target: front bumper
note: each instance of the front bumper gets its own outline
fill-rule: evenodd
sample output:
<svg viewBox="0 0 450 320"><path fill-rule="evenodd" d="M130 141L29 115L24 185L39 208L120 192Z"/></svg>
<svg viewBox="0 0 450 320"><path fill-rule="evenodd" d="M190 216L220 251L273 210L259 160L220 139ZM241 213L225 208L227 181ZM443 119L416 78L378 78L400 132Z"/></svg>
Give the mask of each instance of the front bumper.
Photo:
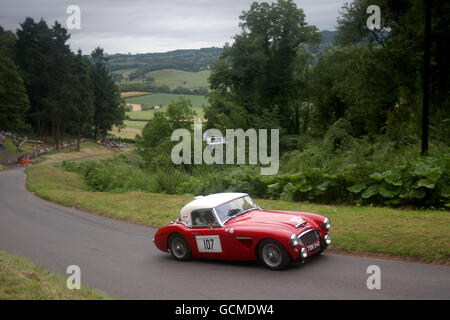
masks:
<svg viewBox="0 0 450 320"><path fill-rule="evenodd" d="M320 237L318 240L311 244L306 246L297 246L294 250L297 254L297 259L295 260L302 261L306 259L319 253L321 253L326 250L331 241L329 234L327 234L323 237Z"/></svg>

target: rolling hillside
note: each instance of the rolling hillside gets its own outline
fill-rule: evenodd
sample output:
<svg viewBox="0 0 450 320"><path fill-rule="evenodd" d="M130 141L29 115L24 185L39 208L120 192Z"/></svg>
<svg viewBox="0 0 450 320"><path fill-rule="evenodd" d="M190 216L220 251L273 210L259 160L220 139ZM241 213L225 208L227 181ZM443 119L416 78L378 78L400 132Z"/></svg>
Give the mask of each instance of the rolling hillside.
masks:
<svg viewBox="0 0 450 320"><path fill-rule="evenodd" d="M218 61L223 49L215 47L198 49L178 50L161 53L129 54L114 54L110 56L107 65L110 72L115 76L115 80L121 84L128 83L132 83L151 84L156 86L167 85L171 90L177 87L194 88L204 88L208 87L207 80L212 66ZM322 46L332 43L338 31L320 31L322 38Z"/></svg>

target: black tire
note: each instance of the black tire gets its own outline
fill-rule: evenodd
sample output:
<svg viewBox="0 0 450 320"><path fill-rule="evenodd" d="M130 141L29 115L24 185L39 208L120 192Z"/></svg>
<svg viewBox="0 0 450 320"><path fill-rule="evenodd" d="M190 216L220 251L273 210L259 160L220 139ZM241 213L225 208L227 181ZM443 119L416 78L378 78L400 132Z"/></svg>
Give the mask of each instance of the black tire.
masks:
<svg viewBox="0 0 450 320"><path fill-rule="evenodd" d="M286 268L292 263L292 259L284 246L277 241L273 239L265 239L259 244L258 249L258 258L260 263L266 268L272 270L281 270Z"/></svg>
<svg viewBox="0 0 450 320"><path fill-rule="evenodd" d="M178 260L186 261L191 259L192 257L192 253L188 243L187 242L184 238L184 237L179 234L174 234L170 236L169 241L169 250L173 257Z"/></svg>

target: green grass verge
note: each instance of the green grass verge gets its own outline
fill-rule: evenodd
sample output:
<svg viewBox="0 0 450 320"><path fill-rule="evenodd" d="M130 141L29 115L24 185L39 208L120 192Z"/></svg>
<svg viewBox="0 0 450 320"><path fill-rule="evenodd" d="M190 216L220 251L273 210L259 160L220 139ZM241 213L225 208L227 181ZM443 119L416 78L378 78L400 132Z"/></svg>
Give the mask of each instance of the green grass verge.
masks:
<svg viewBox="0 0 450 320"><path fill-rule="evenodd" d="M257 200L260 206L266 209L275 209L311 212L324 215L330 218L332 222L331 234L333 241L331 248L352 252L390 255L414 259L418 261L448 263L450 259L450 216L448 212L436 211L399 210L387 208L331 206L289 202L277 200ZM162 226L179 216L179 209L194 197L184 196L135 192L118 194L103 192L89 192L84 182L77 174L66 172L59 168L40 166L35 166L27 169L27 188L37 195L45 199L68 206L75 207L106 216L151 226Z"/></svg>
<svg viewBox="0 0 450 320"><path fill-rule="evenodd" d="M85 300L83 299L96 300L113 299L104 293L82 286L80 290L69 290L66 286L66 277L56 273L48 271L26 259L12 255L0 250L0 300Z"/></svg>
<svg viewBox="0 0 450 320"><path fill-rule="evenodd" d="M129 75L137 70L136 68L133 68L129 69L122 69L111 72L111 74L120 74L124 77L127 78Z"/></svg>

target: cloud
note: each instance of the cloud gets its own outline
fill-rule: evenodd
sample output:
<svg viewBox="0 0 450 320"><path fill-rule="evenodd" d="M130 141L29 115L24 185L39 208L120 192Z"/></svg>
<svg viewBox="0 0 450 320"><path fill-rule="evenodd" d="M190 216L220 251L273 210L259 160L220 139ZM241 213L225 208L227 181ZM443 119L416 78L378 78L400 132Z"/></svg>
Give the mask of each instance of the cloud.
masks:
<svg viewBox="0 0 450 320"><path fill-rule="evenodd" d="M95 47L100 46L110 53L128 53L161 52L183 48L196 48L216 46L223 46L225 42L231 42L234 35L239 32L239 15L250 7L252 0L136 0L132 1L118 0L37 0L20 0L10 1L0 0L1 11L0 16L1 25L6 29L15 31L28 15L38 21L42 16L51 26L56 19L65 26L68 15L66 11L67 7L72 4L80 6L81 12L81 30L70 30L71 38L69 42L73 50L81 49L86 53L92 51ZM304 9L308 23L316 26L322 30L334 29L339 9L346 0L295 0L297 6Z"/></svg>

